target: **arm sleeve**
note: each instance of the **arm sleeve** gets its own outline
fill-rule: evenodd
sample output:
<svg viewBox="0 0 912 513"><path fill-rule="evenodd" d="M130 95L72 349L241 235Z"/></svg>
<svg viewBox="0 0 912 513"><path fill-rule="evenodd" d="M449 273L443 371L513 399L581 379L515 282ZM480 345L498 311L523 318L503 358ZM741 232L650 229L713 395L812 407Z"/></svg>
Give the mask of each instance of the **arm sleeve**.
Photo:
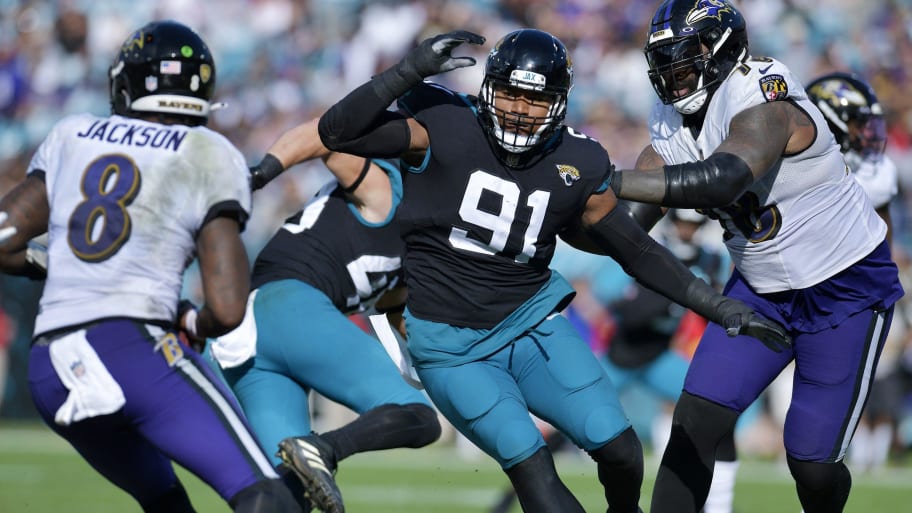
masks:
<svg viewBox="0 0 912 513"><path fill-rule="evenodd" d="M603 248L607 254L616 260L624 270L644 286L656 292L714 322L721 323L727 313L722 306L728 299L717 292L704 281L696 276L667 249L654 240L627 215L616 207L607 215L589 228L587 232L592 240Z"/></svg>
<svg viewBox="0 0 912 513"><path fill-rule="evenodd" d="M394 158L408 150L411 136L406 119L402 114L386 110L389 104L379 97L371 80L356 89L331 107L319 120L318 131L322 142L329 150L369 157Z"/></svg>

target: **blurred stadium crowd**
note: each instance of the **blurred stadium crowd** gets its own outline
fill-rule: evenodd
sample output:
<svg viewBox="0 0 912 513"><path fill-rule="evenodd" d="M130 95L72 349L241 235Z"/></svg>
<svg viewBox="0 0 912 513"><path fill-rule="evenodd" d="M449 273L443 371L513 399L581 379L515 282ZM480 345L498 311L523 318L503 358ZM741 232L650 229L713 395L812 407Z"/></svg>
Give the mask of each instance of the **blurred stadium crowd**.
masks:
<svg viewBox="0 0 912 513"><path fill-rule="evenodd" d="M161 0L149 3L120 0L0 0L0 195L21 179L33 152L55 121L74 112L109 113L107 67L125 34L152 19L174 18L198 30L211 45L217 68L216 98L227 106L211 115L209 126L225 134L254 164L281 132L322 112L347 92L399 58L405 50L427 35L463 28L485 35L489 41L479 52L486 52L500 35L519 27L535 27L551 32L567 44L574 62L575 84L569 107L568 124L600 140L619 167L630 167L648 139L645 121L656 95L648 82L642 49L647 25L657 2L634 0ZM736 2L747 20L753 55L769 55L783 61L805 82L822 73L838 70L858 72L871 82L885 108L889 132L888 153L899 166L901 194L893 206L896 256L906 275L912 275L907 256L912 250L912 130L912 18L912 0L743 0ZM6 316L0 319L0 347L9 348L9 380L0 379L0 417L33 417L25 381L27 349L40 288L35 282L0 276L0 305ZM253 257L285 217L298 209L331 175L316 163L309 169L294 169L255 195L253 216L244 237ZM904 448L912 448L912 348L911 313L897 310L898 343L892 363L906 375L905 430L898 439ZM482 78L481 65L441 76L442 81L461 90L476 91ZM906 291L912 291L912 280L907 280Z"/></svg>

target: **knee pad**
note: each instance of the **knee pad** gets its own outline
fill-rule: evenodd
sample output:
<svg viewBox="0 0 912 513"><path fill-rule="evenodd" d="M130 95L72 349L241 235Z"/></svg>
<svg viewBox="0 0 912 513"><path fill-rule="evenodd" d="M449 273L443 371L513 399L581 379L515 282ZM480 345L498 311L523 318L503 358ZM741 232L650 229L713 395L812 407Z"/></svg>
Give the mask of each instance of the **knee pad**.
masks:
<svg viewBox="0 0 912 513"><path fill-rule="evenodd" d="M708 444L712 446L714 451L719 443L728 433L732 433L740 412L697 396L683 392L676 406L673 417L672 437L685 433L691 438L698 447Z"/></svg>
<svg viewBox="0 0 912 513"><path fill-rule="evenodd" d="M809 513L834 513L843 511L851 489L851 476L849 470L842 462L832 463L823 463L798 460L788 455L787 460L790 471L796 482L796 488L803 510Z"/></svg>
<svg viewBox="0 0 912 513"><path fill-rule="evenodd" d="M642 473L643 461L643 451L641 443L633 428L628 428L612 440L598 449L587 451L594 461L601 466L604 465L616 468L623 467L634 469L639 468Z"/></svg>
<svg viewBox="0 0 912 513"><path fill-rule="evenodd" d="M851 476L848 470L842 462L834 463L823 463L798 460L790 456L787 456L787 462L791 474L799 486L811 491L827 489L834 486L841 487L845 486L847 483L850 488L851 482Z"/></svg>
<svg viewBox="0 0 912 513"><path fill-rule="evenodd" d="M296 502L287 486L280 479L269 479L259 481L243 489L228 501L234 513L257 513L268 511L296 513L302 513L301 506Z"/></svg>
<svg viewBox="0 0 912 513"><path fill-rule="evenodd" d="M442 430L436 410L429 406L421 403L412 403L401 406L403 409L409 412L414 419L414 435L412 439L412 444L408 447L419 448L428 445L438 440L441 435Z"/></svg>
<svg viewBox="0 0 912 513"><path fill-rule="evenodd" d="M149 501L144 501L141 505L144 513L195 513L186 491L180 482L175 482L175 484L165 493Z"/></svg>

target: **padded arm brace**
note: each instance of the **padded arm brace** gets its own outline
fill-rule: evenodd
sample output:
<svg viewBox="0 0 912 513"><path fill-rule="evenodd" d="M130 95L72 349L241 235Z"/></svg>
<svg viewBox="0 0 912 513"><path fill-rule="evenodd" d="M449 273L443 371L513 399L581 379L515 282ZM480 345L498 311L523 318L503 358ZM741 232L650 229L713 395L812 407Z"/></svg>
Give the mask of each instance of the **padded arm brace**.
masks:
<svg viewBox="0 0 912 513"><path fill-rule="evenodd" d="M750 168L744 160L734 154L722 152L713 154L705 160L681 164L664 166L665 176L665 196L661 203L663 206L685 208L708 208L719 207L731 204L740 197L753 182L754 178Z"/></svg>
<svg viewBox="0 0 912 513"><path fill-rule="evenodd" d="M627 215L617 208L587 229L589 237L619 263L625 271L643 285L692 310L698 314L714 322L721 324L725 314L719 307L728 299L717 292L704 281L693 274L667 249L654 240Z"/></svg>
<svg viewBox="0 0 912 513"><path fill-rule="evenodd" d="M409 149L411 135L406 120L401 114L385 110L391 101L385 101L377 94L372 80L360 86L330 108L319 120L318 131L323 145L330 150L366 157L396 158Z"/></svg>

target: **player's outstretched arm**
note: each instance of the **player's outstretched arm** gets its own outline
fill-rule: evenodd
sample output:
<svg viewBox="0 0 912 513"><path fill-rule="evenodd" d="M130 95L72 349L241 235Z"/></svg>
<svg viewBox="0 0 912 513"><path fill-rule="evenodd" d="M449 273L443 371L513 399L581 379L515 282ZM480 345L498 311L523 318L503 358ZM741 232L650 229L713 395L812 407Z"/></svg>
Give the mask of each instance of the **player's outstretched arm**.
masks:
<svg viewBox="0 0 912 513"><path fill-rule="evenodd" d="M802 110L788 102L776 101L751 107L736 115L730 123L729 134L712 155L703 160L634 171L624 170L616 172L611 186L618 198L680 208L709 208L725 206L734 202L759 178L766 174L783 155L801 151L811 144L816 133L812 121ZM772 130L768 127L786 127L781 129Z"/></svg>
<svg viewBox="0 0 912 513"><path fill-rule="evenodd" d="M33 173L0 200L0 271L11 274L40 277L38 271L27 257L28 241L47 232L50 212L45 182L37 175Z"/></svg>
<svg viewBox="0 0 912 513"><path fill-rule="evenodd" d="M412 50L397 64L373 77L370 81L357 88L331 107L319 120L319 133L323 144L331 150L369 157L395 158L409 151L414 151L426 147L427 134L422 126L399 113L386 110L391 103L417 85L426 77L463 67L474 65L476 61L471 57L456 57L452 55L454 49L465 43L480 45L486 41L482 36L466 31L455 31L427 39Z"/></svg>
<svg viewBox="0 0 912 513"><path fill-rule="evenodd" d="M279 138L267 151L261 162L250 168L251 178L251 189L257 190L263 187L289 167L316 158L322 158L328 156L330 152L321 142L317 133L317 124L320 118L315 118L290 129L283 133Z"/></svg>
<svg viewBox="0 0 912 513"><path fill-rule="evenodd" d="M772 350L778 352L790 346L791 338L782 326L761 316L741 301L721 295L707 283L696 276L667 249L650 237L632 218L613 206L616 201L611 191L594 195L590 198L581 224L589 239L620 264L625 271L646 287L661 294L725 328L729 336L747 335L758 339Z"/></svg>

